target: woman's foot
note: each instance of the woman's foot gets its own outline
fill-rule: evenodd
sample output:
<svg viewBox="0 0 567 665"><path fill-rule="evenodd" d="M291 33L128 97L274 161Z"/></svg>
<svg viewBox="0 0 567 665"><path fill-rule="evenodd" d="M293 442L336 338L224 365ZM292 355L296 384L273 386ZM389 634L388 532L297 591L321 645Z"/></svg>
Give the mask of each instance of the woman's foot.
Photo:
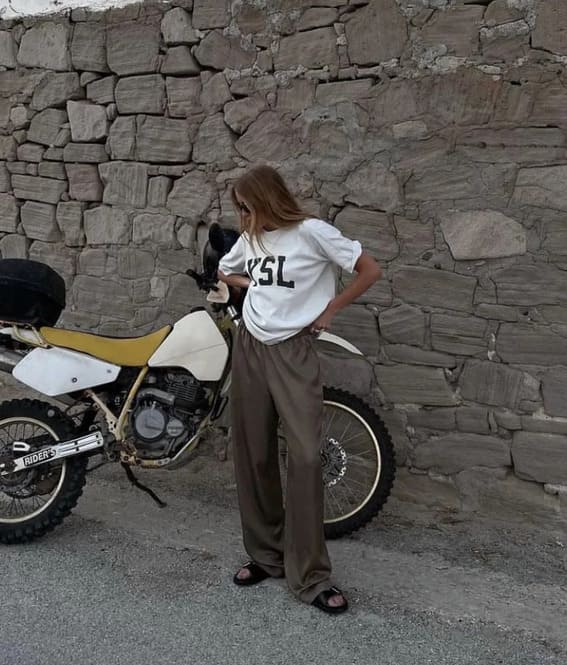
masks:
<svg viewBox="0 0 567 665"><path fill-rule="evenodd" d="M242 566L238 571L233 578L234 583L241 586L248 586L256 584L263 581L271 576L254 562L250 561Z"/></svg>
<svg viewBox="0 0 567 665"><path fill-rule="evenodd" d="M331 587L323 591L313 600L312 605L325 612L331 614L337 614L345 612L348 608L348 602L339 589L335 587Z"/></svg>

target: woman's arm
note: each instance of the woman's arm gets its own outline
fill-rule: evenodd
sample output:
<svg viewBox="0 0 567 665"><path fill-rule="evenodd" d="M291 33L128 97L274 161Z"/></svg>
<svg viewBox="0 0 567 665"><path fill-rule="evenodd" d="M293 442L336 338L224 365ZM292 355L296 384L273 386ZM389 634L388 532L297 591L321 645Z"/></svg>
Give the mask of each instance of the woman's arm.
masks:
<svg viewBox="0 0 567 665"><path fill-rule="evenodd" d="M233 287L246 288L250 285L250 278L243 274L234 274L226 275L220 270L216 273L220 281L224 282L228 285Z"/></svg>
<svg viewBox="0 0 567 665"><path fill-rule="evenodd" d="M354 269L357 275L348 286L330 302L324 312L311 324L311 330L317 332L329 328L333 318L338 312L352 303L382 276L382 270L374 259L367 252L362 252L356 263Z"/></svg>

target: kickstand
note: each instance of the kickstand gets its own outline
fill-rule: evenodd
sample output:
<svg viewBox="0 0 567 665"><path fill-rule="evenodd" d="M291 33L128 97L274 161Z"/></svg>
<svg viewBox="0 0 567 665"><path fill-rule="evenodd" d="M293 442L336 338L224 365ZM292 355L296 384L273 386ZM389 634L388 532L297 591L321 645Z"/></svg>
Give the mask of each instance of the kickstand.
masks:
<svg viewBox="0 0 567 665"><path fill-rule="evenodd" d="M129 465L124 463L120 463L126 474L128 479L134 486L150 495L151 498L157 503L160 508L164 508L168 505L158 497L153 490L139 482L140 481L136 478Z"/></svg>

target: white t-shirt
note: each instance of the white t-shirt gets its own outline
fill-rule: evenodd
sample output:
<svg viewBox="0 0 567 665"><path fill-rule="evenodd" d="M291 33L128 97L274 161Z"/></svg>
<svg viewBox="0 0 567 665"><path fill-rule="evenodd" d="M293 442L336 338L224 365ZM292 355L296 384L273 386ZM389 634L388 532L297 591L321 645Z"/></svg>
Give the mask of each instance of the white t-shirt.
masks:
<svg viewBox="0 0 567 665"><path fill-rule="evenodd" d="M263 233L260 240L250 241L246 233L242 234L229 253L220 260L219 269L225 274L246 274L252 279L243 307L244 323L251 334L263 343L270 345L286 340L310 325L324 310L335 295L336 282L334 264L351 273L362 251L360 242L345 238L339 230L326 222L318 219L308 219L296 225Z"/></svg>

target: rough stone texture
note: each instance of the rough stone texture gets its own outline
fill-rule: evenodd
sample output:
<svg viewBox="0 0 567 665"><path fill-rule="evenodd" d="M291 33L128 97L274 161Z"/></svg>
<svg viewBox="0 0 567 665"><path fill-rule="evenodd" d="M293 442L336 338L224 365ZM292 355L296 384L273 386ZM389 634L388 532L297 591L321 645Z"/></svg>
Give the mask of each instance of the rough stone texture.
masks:
<svg viewBox="0 0 567 665"><path fill-rule="evenodd" d="M553 266L544 264L542 265L515 265L495 272L493 278L497 288L498 303L505 305L532 305L545 304L550 305L567 303L567 273Z"/></svg>
<svg viewBox="0 0 567 665"><path fill-rule="evenodd" d="M12 176L12 185L15 197L20 199L51 203L58 203L62 195L67 189L67 183L60 180L16 174Z"/></svg>
<svg viewBox="0 0 567 665"><path fill-rule="evenodd" d="M172 213L185 217L194 222L202 221L204 216L210 205L214 194L214 189L212 185L201 171L193 171L182 178L176 181L170 194L167 201L167 207Z"/></svg>
<svg viewBox="0 0 567 665"><path fill-rule="evenodd" d="M146 203L148 180L148 169L145 164L122 162L116 161L102 164L98 168L104 187L104 193L102 199L105 204L112 205L127 205L136 208L144 208Z"/></svg>
<svg viewBox="0 0 567 665"><path fill-rule="evenodd" d="M221 72L202 82L202 89L200 99L201 107L208 113L212 113L221 110L227 102L233 99L225 77Z"/></svg>
<svg viewBox="0 0 567 665"><path fill-rule="evenodd" d="M443 408L422 408L407 412L407 421L409 426L414 427L436 430L451 430L455 429L456 425L455 408L449 407Z"/></svg>
<svg viewBox="0 0 567 665"><path fill-rule="evenodd" d="M462 311L472 311L472 301L476 283L474 278L458 275L447 271L418 267L408 267L395 272L393 278L393 288L396 295L407 302Z"/></svg>
<svg viewBox="0 0 567 665"><path fill-rule="evenodd" d="M13 234L5 235L0 242L0 256L3 258L13 258L26 259L28 254L27 250L28 242L24 236Z"/></svg>
<svg viewBox="0 0 567 665"><path fill-rule="evenodd" d="M0 159L6 160L14 160L16 157L16 142L13 137L9 136L4 137L0 136Z"/></svg>
<svg viewBox="0 0 567 665"><path fill-rule="evenodd" d="M118 260L118 272L119 276L128 279L137 279L151 276L154 272L155 268L155 260L152 252L131 248L120 249Z"/></svg>
<svg viewBox="0 0 567 665"><path fill-rule="evenodd" d="M87 243L90 245L104 245L108 244L121 245L129 244L131 236L131 224L127 212L123 210L109 206L104 205L84 212L84 227Z"/></svg>
<svg viewBox="0 0 567 665"><path fill-rule="evenodd" d="M459 355L476 355L486 351L487 343L484 338L487 330L487 324L485 320L472 317L462 317L440 314L431 314L431 345L436 350Z"/></svg>
<svg viewBox="0 0 567 665"><path fill-rule="evenodd" d="M526 253L527 244L526 232L521 224L497 211L452 211L443 216L441 227L444 236L454 258L458 260L469 260L512 256Z"/></svg>
<svg viewBox="0 0 567 665"><path fill-rule="evenodd" d="M399 366L377 366L377 380L388 401L397 404L420 404L434 406L450 406L457 403L457 397L448 384L443 370L435 368L397 365Z"/></svg>
<svg viewBox="0 0 567 665"><path fill-rule="evenodd" d="M161 67L161 73L169 75L195 75L199 73L200 69L199 65L196 61L191 52L189 46L181 45L169 48L167 52Z"/></svg>
<svg viewBox="0 0 567 665"><path fill-rule="evenodd" d="M48 242L54 242L60 239L60 233L59 228L56 222L56 206L48 204L28 201L21 207L20 213L22 224L27 237L31 239L40 240Z"/></svg>
<svg viewBox="0 0 567 665"><path fill-rule="evenodd" d="M512 454L515 471L520 478L546 483L567 484L567 457L566 453L567 443L565 436L541 433L521 432L515 432L512 447Z"/></svg>
<svg viewBox="0 0 567 665"><path fill-rule="evenodd" d="M38 175L44 177L49 178L53 178L61 180L66 180L67 177L64 165L61 162L43 161L38 164Z"/></svg>
<svg viewBox="0 0 567 665"><path fill-rule="evenodd" d="M400 198L398 181L395 175L380 163L371 162L364 164L349 175L345 183L347 191L347 200L360 206L374 208L388 212L395 210L400 205Z"/></svg>
<svg viewBox="0 0 567 665"><path fill-rule="evenodd" d="M28 140L48 146L55 144L60 133L62 126L66 123L68 118L66 112L62 110L50 109L45 109L33 117L31 121L27 136Z"/></svg>
<svg viewBox="0 0 567 665"><path fill-rule="evenodd" d="M446 474L456 473L474 467L506 467L511 465L510 449L509 444L505 441L494 437L475 434L453 433L437 438L432 438L426 443L418 446L415 451L415 458L414 463L417 468L429 469Z"/></svg>
<svg viewBox="0 0 567 665"><path fill-rule="evenodd" d="M247 2L181 0L96 13L88 11L4 22L0 36L0 254L39 258L62 272L70 293L65 325L115 333L127 326L142 333L180 316L204 300L184 271L191 266L199 269L207 224L239 225L230 198L230 186L253 163L276 165L303 207L357 240L380 262L384 277L334 320L333 330L362 348L371 362L323 364L328 379L396 407L379 411L393 432L400 464L410 464L422 454L440 465L455 463L449 476L405 474L408 495L412 481L472 510L486 510L492 500L529 514L524 496L543 495L542 480L526 483L518 478L526 469L489 468L477 460L478 450L494 461L515 432L562 436L567 434L566 400L567 368L567 193L567 91L563 60L567 55L565 3L558 0L466 0L275 0ZM346 287L354 278L339 270L339 286ZM526 457L525 467L539 464Z"/></svg>
<svg viewBox="0 0 567 665"><path fill-rule="evenodd" d="M11 233L16 232L19 219L19 210L14 197L10 194L0 194L0 231Z"/></svg>
<svg viewBox="0 0 567 665"><path fill-rule="evenodd" d="M567 210L567 190L564 185L567 180L567 166L557 166L541 167L521 169L518 174L513 197L513 202L517 205L527 205L544 208L550 208L563 211Z"/></svg>
<svg viewBox="0 0 567 665"><path fill-rule="evenodd" d="M225 123L222 114L217 114L209 117L202 123L197 134L193 148L193 153L192 157L195 162L208 164L217 163L224 167L229 168L234 160L230 159L235 155L233 134Z"/></svg>
<svg viewBox="0 0 567 665"><path fill-rule="evenodd" d="M5 31L0 31L0 66L8 68L15 68L17 65L17 45L12 33Z"/></svg>
<svg viewBox="0 0 567 665"><path fill-rule="evenodd" d="M522 323L513 324L503 323L500 328L497 340L496 348L498 355L507 363L521 363L546 366L561 365L567 365L567 347L566 343L567 331L562 329L562 334L544 326Z"/></svg>
<svg viewBox="0 0 567 665"><path fill-rule="evenodd" d="M309 32L296 34L282 39L277 53L274 60L275 68L280 69L289 69L301 65L311 68L319 68L327 65L338 64L337 36L333 28L320 28Z"/></svg>
<svg viewBox="0 0 567 665"><path fill-rule="evenodd" d="M549 162L553 159L560 160L565 156L565 135L557 128L522 127L520 128L492 129L481 128L466 130L461 133L457 140L459 151L476 162L494 163L502 163L513 162L532 165Z"/></svg>
<svg viewBox="0 0 567 665"><path fill-rule="evenodd" d="M159 26L148 24L125 23L109 26L107 34L107 59L110 70L121 76L150 73L156 72L159 64L159 51L160 33Z"/></svg>
<svg viewBox="0 0 567 665"><path fill-rule="evenodd" d="M157 208L165 207L167 202L167 197L171 189L172 184L170 178L163 176L157 176L159 177L154 177L149 180L148 189L148 207Z"/></svg>
<svg viewBox="0 0 567 665"><path fill-rule="evenodd" d="M65 167L69 183L69 195L71 199L78 201L92 201L97 202L102 200L103 189L96 164L66 164Z"/></svg>
<svg viewBox="0 0 567 665"><path fill-rule="evenodd" d="M25 143L17 147L17 159L24 162L40 162L43 157L45 149L44 147L36 144L29 143Z"/></svg>
<svg viewBox="0 0 567 665"><path fill-rule="evenodd" d="M389 261L395 258L399 252L399 247L395 237L393 225L390 219L386 214L372 210L359 209L353 206L345 206L335 219L335 225L348 237L356 237L361 243L365 250L372 254L377 259L383 261Z"/></svg>
<svg viewBox="0 0 567 665"><path fill-rule="evenodd" d="M163 77L159 75L145 75L143 76L128 77L119 79L115 89L115 98L117 109L120 114L134 114L139 113L158 114L162 114L165 108L165 83Z"/></svg>
<svg viewBox="0 0 567 665"><path fill-rule="evenodd" d="M445 47L447 54L458 56L469 56L477 52L479 43L478 38L479 29L482 23L484 8L479 5L473 6L455 6L436 13L420 32L419 37L422 44L427 48L434 48Z"/></svg>
<svg viewBox="0 0 567 665"><path fill-rule="evenodd" d="M96 104L109 104L115 102L115 89L117 80L117 76L108 76L95 80L87 84L86 89L86 95L89 100Z"/></svg>
<svg viewBox="0 0 567 665"><path fill-rule="evenodd" d="M95 23L89 22L75 24L71 46L71 57L73 65L76 69L91 72L109 72L106 56L106 26Z"/></svg>
<svg viewBox="0 0 567 665"><path fill-rule="evenodd" d="M60 71L65 71L71 69L71 60L69 47L70 27L66 22L45 22L26 30L22 38L17 58L18 63L22 66L44 68Z"/></svg>
<svg viewBox="0 0 567 665"><path fill-rule="evenodd" d="M139 161L169 163L188 163L191 153L191 143L187 125L184 121L160 117L138 116L137 120L136 143L136 154Z"/></svg>
<svg viewBox="0 0 567 665"><path fill-rule="evenodd" d="M181 7L176 7L165 13L161 23L161 30L165 43L169 45L186 44L198 44L199 38L193 28L190 14Z"/></svg>
<svg viewBox="0 0 567 665"><path fill-rule="evenodd" d="M97 141L104 138L108 135L108 128L109 124L104 106L92 104L87 102L79 102L69 101L67 105L67 111L70 122L72 141L85 142Z"/></svg>
<svg viewBox="0 0 567 665"><path fill-rule="evenodd" d="M537 17L535 27L532 34L532 47L539 48L561 55L567 55L567 7L562 0L547 0L544 2L539 3Z"/></svg>
<svg viewBox="0 0 567 665"><path fill-rule="evenodd" d="M299 152L298 139L289 120L285 117L276 112L268 111L261 114L249 127L245 134L236 142L235 147L242 156L251 162L263 160L278 161L293 157Z"/></svg>
<svg viewBox="0 0 567 665"><path fill-rule="evenodd" d="M109 160L107 155L104 144L94 143L68 143L63 150L63 161L68 162L99 163Z"/></svg>
<svg viewBox="0 0 567 665"><path fill-rule="evenodd" d="M84 245L85 240L85 236L82 224L82 220L84 205L83 203L71 201L69 202L62 202L58 204L56 212L56 220L60 230L63 235L65 245L72 247Z"/></svg>
<svg viewBox="0 0 567 665"><path fill-rule="evenodd" d="M546 413L553 416L567 417L567 368L559 367L549 370L543 377L542 387L544 406Z"/></svg>
<svg viewBox="0 0 567 665"><path fill-rule="evenodd" d="M372 0L367 7L358 10L346 25L346 34L348 46L348 52L351 63L362 65L368 65L378 63L400 57L407 41L407 25L395 1L396 0Z"/></svg>
<svg viewBox="0 0 567 665"><path fill-rule="evenodd" d="M200 64L205 67L210 67L214 69L221 70L228 66L234 69L240 69L248 67L252 65L255 59L255 54L242 48L239 40L233 37L225 36L221 32L214 30L209 33L200 43L194 52L195 57Z"/></svg>
<svg viewBox="0 0 567 665"><path fill-rule="evenodd" d="M462 396L466 399L474 402L496 406L505 406L513 409L517 406L523 379L522 372L508 367L506 365L490 362L467 361L459 382Z"/></svg>
<svg viewBox="0 0 567 665"><path fill-rule="evenodd" d="M9 192L11 190L11 186L10 175L5 163L0 162L0 192L3 193Z"/></svg>
<svg viewBox="0 0 567 665"><path fill-rule="evenodd" d="M224 106L224 118L227 125L235 132L239 134L244 133L249 126L259 115L266 107L265 100L260 97L252 97L245 99L229 102Z"/></svg>
<svg viewBox="0 0 567 665"><path fill-rule="evenodd" d="M78 74L74 72L58 73L51 72L46 75L35 89L32 99L31 108L38 111L51 107L65 106L67 101L81 98L83 95L79 80Z"/></svg>
<svg viewBox="0 0 567 665"><path fill-rule="evenodd" d="M407 364L423 365L435 367L452 368L456 366L457 362L455 358L446 354L417 347L401 344L388 344L381 347L387 360L398 363Z"/></svg>
<svg viewBox="0 0 567 665"><path fill-rule="evenodd" d="M185 118L200 110L199 101L201 90L201 83L200 78L196 77L183 78L173 77L167 77L166 82L167 98L169 115L174 118Z"/></svg>
<svg viewBox="0 0 567 665"><path fill-rule="evenodd" d="M174 246L175 240L175 217L171 215L149 214L142 214L135 217L133 221L133 242L141 245L145 245L149 242L158 246L170 248Z"/></svg>
<svg viewBox="0 0 567 665"><path fill-rule="evenodd" d="M112 159L123 160L135 159L136 135L136 117L118 117L112 124L110 128L109 135L108 144L110 155Z"/></svg>
<svg viewBox="0 0 567 665"><path fill-rule="evenodd" d="M489 410L479 407L461 407L456 410L456 421L457 427L460 431L477 433L482 434L487 434L490 432L489 415Z"/></svg>
<svg viewBox="0 0 567 665"><path fill-rule="evenodd" d="M344 337L348 337L350 341L366 355L375 358L378 354L378 342L376 334L377 328L376 318L372 312L367 310L364 306L353 305L347 317L345 312L339 312L333 320L332 332Z"/></svg>
<svg viewBox="0 0 567 665"><path fill-rule="evenodd" d="M421 346L425 343L426 322L424 313L418 308L403 304L394 308L381 312L379 319L380 333L386 340L399 344L405 344Z"/></svg>
<svg viewBox="0 0 567 665"><path fill-rule="evenodd" d="M193 24L195 28L200 29L222 28L229 24L230 16L230 3L226 0L194 0L193 7Z"/></svg>

